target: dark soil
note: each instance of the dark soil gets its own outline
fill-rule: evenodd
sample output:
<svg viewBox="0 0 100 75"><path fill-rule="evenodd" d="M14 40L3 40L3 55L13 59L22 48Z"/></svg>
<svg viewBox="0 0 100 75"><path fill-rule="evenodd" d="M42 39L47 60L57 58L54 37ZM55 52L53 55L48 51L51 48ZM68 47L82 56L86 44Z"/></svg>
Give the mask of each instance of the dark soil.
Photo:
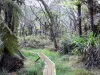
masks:
<svg viewBox="0 0 100 75"><path fill-rule="evenodd" d="M11 72L15 72L23 67L24 64L22 59L18 56L16 54L16 56L8 54L4 54L1 59L0 64L0 70L3 71Z"/></svg>

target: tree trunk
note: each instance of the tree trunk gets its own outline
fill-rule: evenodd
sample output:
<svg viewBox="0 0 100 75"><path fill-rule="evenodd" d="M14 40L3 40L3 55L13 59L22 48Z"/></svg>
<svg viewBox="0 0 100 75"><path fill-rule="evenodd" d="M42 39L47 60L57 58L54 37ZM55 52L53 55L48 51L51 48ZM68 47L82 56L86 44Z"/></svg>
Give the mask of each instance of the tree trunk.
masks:
<svg viewBox="0 0 100 75"><path fill-rule="evenodd" d="M79 4L77 5L78 9L78 13L79 25L78 23L79 27L78 26L79 29L79 36L83 35L82 34L81 21L81 4Z"/></svg>
<svg viewBox="0 0 100 75"><path fill-rule="evenodd" d="M54 43L55 51L58 51L59 47L57 43L57 42L53 28L54 26L52 25L56 24L54 22L54 18L50 10L49 9L48 5L43 1L45 0L40 0L44 7L47 13L49 18L50 18L50 32L52 36Z"/></svg>
<svg viewBox="0 0 100 75"><path fill-rule="evenodd" d="M91 30L92 30L94 34L94 15L93 17L94 13L93 14L94 10L93 5L93 0L88 0L88 6L90 13L91 26Z"/></svg>
<svg viewBox="0 0 100 75"><path fill-rule="evenodd" d="M90 12L91 24L91 29L93 32L94 34L94 21L93 12L93 8L90 8Z"/></svg>

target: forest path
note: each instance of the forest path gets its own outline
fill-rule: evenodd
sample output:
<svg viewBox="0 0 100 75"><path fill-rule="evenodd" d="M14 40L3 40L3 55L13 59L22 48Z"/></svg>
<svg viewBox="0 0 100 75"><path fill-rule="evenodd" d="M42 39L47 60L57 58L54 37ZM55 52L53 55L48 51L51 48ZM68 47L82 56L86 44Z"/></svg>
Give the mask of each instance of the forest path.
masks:
<svg viewBox="0 0 100 75"><path fill-rule="evenodd" d="M38 53L39 57L44 61L45 65L44 72L43 70L43 75L56 75L56 70L55 65L47 56L42 53Z"/></svg>
<svg viewBox="0 0 100 75"><path fill-rule="evenodd" d="M31 51L26 51L34 54L37 54L40 58L41 59L42 59L45 64L45 67L43 71L43 75L56 75L56 70L55 63L54 63L44 54L40 52L38 53L35 52L35 53Z"/></svg>

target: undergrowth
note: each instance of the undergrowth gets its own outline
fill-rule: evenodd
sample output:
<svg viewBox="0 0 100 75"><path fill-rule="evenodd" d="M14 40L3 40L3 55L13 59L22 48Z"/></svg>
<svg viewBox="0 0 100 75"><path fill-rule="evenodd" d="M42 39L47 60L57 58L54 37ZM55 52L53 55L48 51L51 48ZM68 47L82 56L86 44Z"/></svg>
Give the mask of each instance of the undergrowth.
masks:
<svg viewBox="0 0 100 75"><path fill-rule="evenodd" d="M55 63L56 67L56 75L64 75L69 74L67 75L72 75L75 73L72 71L71 70L69 67L67 67L68 58L66 56L62 56L57 52L55 52L44 49L40 50L42 49L30 49L32 51L35 53L36 51L36 53L39 52L44 53L46 55ZM40 70L41 68L39 68L39 66L41 64L42 66L42 63L41 63L39 64L36 65L38 66L34 66L35 71L34 69L35 73L41 71L36 68L38 67ZM30 57L30 53L28 56L28 54L24 56ZM27 51L30 50L27 48L28 49L23 49ZM35 56L34 59L36 58ZM42 75L42 71L41 74ZM39 73L38 75L40 75ZM25 54L25 53L24 52L24 54ZM32 54L32 56L33 56L33 55ZM44 67L43 66L43 68L44 68ZM34 73L34 75L35 75L35 74Z"/></svg>
<svg viewBox="0 0 100 75"><path fill-rule="evenodd" d="M68 66L68 65L71 60L75 59L75 60L77 59L73 58L70 60L69 56L68 55L64 55L62 57L58 52L54 52L46 49L30 49L26 48L28 49L23 49L21 50L25 53L24 54L27 58L33 60L34 61L39 57L35 54L30 53L27 51L31 51L30 50L35 53L39 53L40 52L48 56L51 60L52 61L55 63L56 69L56 75L79 75L83 74L88 75L95 75L93 74L87 70L84 69L84 68L80 71L81 70L77 70L79 69L77 68L73 70L72 67ZM29 69L28 67L27 69L28 73L27 71L27 75L43 75L44 63L43 64L42 60L39 60L34 66L33 64L33 68L31 65ZM29 67L29 65L27 66Z"/></svg>
<svg viewBox="0 0 100 75"><path fill-rule="evenodd" d="M36 62L34 61L38 59L38 55L37 54L33 54L28 52L23 52L24 56L26 57L26 61L24 62L25 66L24 67L26 68L21 69L23 70L18 71L18 75L25 75L23 74L28 75L42 75L43 74L44 64L42 60L40 60L35 63Z"/></svg>

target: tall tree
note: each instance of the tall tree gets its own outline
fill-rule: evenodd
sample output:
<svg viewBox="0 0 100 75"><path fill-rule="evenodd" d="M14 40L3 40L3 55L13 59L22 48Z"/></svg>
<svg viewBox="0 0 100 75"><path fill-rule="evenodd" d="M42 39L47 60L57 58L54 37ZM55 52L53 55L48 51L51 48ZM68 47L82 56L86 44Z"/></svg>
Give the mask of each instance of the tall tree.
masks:
<svg viewBox="0 0 100 75"><path fill-rule="evenodd" d="M82 23L81 19L82 21L81 12L82 0L75 0L75 3L77 7L78 11L78 23L79 27L78 25L79 31L79 36L83 35L82 34L82 28L81 24L82 26L81 22Z"/></svg>
<svg viewBox="0 0 100 75"><path fill-rule="evenodd" d="M81 4L78 4L77 7L78 7L78 11L79 21L79 35L81 36L82 35L82 31L81 22Z"/></svg>
<svg viewBox="0 0 100 75"><path fill-rule="evenodd" d="M48 16L50 19L50 24L49 22L50 26L50 32L54 42L55 51L56 51L60 48L59 47L57 43L56 37L54 32L54 28L53 28L55 23L53 15L48 6L45 2L44 0L39 0L43 5L45 9L46 13L47 11Z"/></svg>
<svg viewBox="0 0 100 75"><path fill-rule="evenodd" d="M94 1L92 0L87 0L88 7L90 14L91 25L91 29L93 32L94 34Z"/></svg>

